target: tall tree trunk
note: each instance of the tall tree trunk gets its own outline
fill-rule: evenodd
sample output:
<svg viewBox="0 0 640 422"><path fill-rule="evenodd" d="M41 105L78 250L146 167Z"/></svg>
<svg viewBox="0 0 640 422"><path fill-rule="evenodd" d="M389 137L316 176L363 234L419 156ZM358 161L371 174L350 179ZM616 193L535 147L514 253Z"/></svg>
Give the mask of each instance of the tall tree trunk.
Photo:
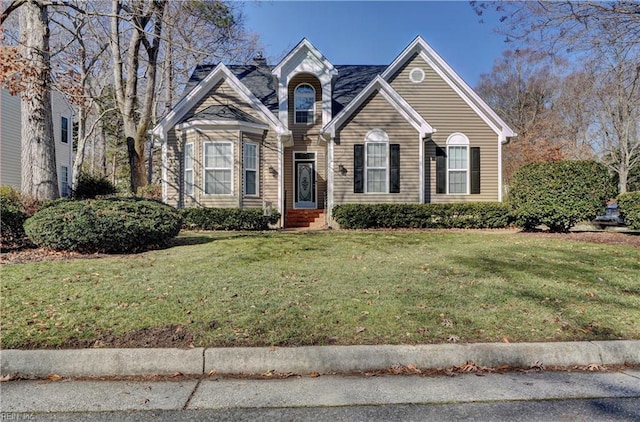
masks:
<svg viewBox="0 0 640 422"><path fill-rule="evenodd" d="M21 113L22 117L21 140L21 192L38 200L54 199L59 197L52 115L49 39L49 20L47 6L40 1L31 0L24 3L20 9L20 52L25 62L25 70L22 77L26 87L21 94Z"/></svg>

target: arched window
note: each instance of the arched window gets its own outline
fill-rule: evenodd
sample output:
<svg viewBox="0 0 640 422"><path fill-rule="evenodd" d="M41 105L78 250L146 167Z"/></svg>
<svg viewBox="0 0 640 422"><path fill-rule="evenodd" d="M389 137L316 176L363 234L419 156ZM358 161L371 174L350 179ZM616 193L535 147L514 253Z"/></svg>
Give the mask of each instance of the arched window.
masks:
<svg viewBox="0 0 640 422"><path fill-rule="evenodd" d="M304 83L297 86L294 92L294 97L295 123L304 124L314 124L315 108L315 89L309 84Z"/></svg>
<svg viewBox="0 0 640 422"><path fill-rule="evenodd" d="M449 136L447 140L447 182L449 194L469 194L469 140L463 133L454 133Z"/></svg>
<svg viewBox="0 0 640 422"><path fill-rule="evenodd" d="M389 147L389 137L382 129L373 129L366 134L365 141L365 184L367 193L388 193L388 188Z"/></svg>

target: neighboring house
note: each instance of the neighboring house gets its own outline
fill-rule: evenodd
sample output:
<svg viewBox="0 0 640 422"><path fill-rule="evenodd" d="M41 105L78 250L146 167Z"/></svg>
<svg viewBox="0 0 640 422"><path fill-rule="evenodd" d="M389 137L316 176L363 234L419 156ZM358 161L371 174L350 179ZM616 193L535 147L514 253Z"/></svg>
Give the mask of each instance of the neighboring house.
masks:
<svg viewBox="0 0 640 422"><path fill-rule="evenodd" d="M2 89L0 108L0 136L1 152L0 156L1 162L0 184L13 186L19 190L21 186L21 107L20 96L11 96L8 90ZM55 141L56 162L59 190L61 196L69 196L72 178L73 158L73 142L72 138L73 116L73 111L63 95L54 91L52 97L53 130Z"/></svg>
<svg viewBox="0 0 640 422"><path fill-rule="evenodd" d="M480 201L501 201L501 147L515 134L421 37L417 37L389 66L333 65L305 38L277 66L268 66L263 58L256 58L253 65L229 66L222 64L197 67L190 79L185 95L169 114L153 129L153 136L162 143L163 201L178 207L271 207L281 212L284 226L305 225L304 218L320 219L322 223L332 225L331 210L334 205L349 203L442 203Z"/></svg>

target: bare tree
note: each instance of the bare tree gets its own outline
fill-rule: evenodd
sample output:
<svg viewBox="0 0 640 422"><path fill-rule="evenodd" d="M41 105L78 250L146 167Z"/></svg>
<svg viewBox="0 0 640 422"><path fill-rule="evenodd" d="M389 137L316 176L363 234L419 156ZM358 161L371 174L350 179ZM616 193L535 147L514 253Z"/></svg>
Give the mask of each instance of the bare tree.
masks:
<svg viewBox="0 0 640 422"><path fill-rule="evenodd" d="M640 95L638 91L638 77L640 58L640 1L581 1L563 0L559 1L499 2L470 2L480 16L488 9L493 9L501 14L499 31L506 35L508 40L527 45L537 51L568 58L568 63L573 64L582 75L580 80L589 83L583 87L583 93L590 92L592 97L580 96L585 109L590 107L591 121L576 121L571 125L567 125L573 132L589 137L594 151L609 168L618 175L620 192L626 192L628 174L640 164L637 151L640 147L640 130L638 126L640 111Z"/></svg>
<svg viewBox="0 0 640 422"><path fill-rule="evenodd" d="M20 37L17 50L18 56L14 58L18 63L19 75L12 75L15 90L20 91L22 124L21 131L21 192L37 200L56 199L59 195L55 154L55 142L53 134L53 125L51 103L51 74L49 40L49 11L47 2L39 0L12 1L3 12L0 24L3 24L12 12L19 9Z"/></svg>

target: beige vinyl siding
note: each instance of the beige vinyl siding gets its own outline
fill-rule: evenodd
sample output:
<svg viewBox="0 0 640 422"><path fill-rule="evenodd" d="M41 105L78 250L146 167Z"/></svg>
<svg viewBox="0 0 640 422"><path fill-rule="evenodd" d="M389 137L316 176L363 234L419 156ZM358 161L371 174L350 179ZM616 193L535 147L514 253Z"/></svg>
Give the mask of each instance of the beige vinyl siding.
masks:
<svg viewBox="0 0 640 422"><path fill-rule="evenodd" d="M21 106L19 97L10 95L8 90L2 89L1 96L0 136L1 140L0 162L1 170L0 184L4 185L11 185L19 190L21 183Z"/></svg>
<svg viewBox="0 0 640 422"><path fill-rule="evenodd" d="M187 119L210 106L230 105L230 104L257 119L261 121L263 120L259 113L252 107L246 104L244 101L225 79L223 79L211 90L209 95L203 98L190 112L185 115L184 119Z"/></svg>
<svg viewBox="0 0 640 422"><path fill-rule="evenodd" d="M355 203L415 203L420 201L419 158L419 152L420 144L419 133L383 96L376 92L354 113L352 118L339 130L334 148L334 204ZM354 193L354 144L365 144L365 137L369 131L376 128L384 130L389 138L389 144L400 144L400 193L373 194L369 193ZM342 175L339 170L339 165L345 166L346 174Z"/></svg>
<svg viewBox="0 0 640 422"><path fill-rule="evenodd" d="M295 185L294 152L315 152L316 156L315 166L316 176L316 188L317 208L324 209L325 204L327 184L326 177L326 143L318 140L319 133L322 127L322 90L319 80L313 75L304 73L297 75L291 79L288 89L288 126L292 133L294 142L293 147L287 147L284 151L284 176L285 180L284 187L286 201L285 209L294 209L295 193ZM316 92L315 115L314 124L294 124L294 89L303 82L313 86Z"/></svg>
<svg viewBox="0 0 640 422"><path fill-rule="evenodd" d="M242 203L242 207L247 208L258 208L263 206L263 201L271 202L273 208L277 209L278 177L268 170L271 165L276 171L278 167L277 156L277 140L272 136L265 137L255 134L243 133L243 143L252 143L258 145L258 157L259 161L258 176L258 196L251 196L243 195ZM244 169L242 169L239 182L244 183ZM244 187L243 185L240 192L244 193Z"/></svg>
<svg viewBox="0 0 640 422"><path fill-rule="evenodd" d="M73 146L73 111L60 93L56 92L52 92L52 112L53 130L55 142L55 149L58 177L59 190L62 194L61 166L67 167L68 181L69 186L71 189L73 162L73 154L72 150ZM61 136L62 116L68 119L68 138L66 143L62 142Z"/></svg>
<svg viewBox="0 0 640 422"><path fill-rule="evenodd" d="M166 183L166 203L175 207L183 206L180 200L180 194L183 188L183 181L181 173L182 165L181 161L183 156L183 146L186 141L186 135L173 129L168 132L166 141L167 147L166 180L163 181Z"/></svg>
<svg viewBox="0 0 640 422"><path fill-rule="evenodd" d="M425 182L429 184L425 190L430 193L430 198L425 197L425 202L437 202L441 203L454 202L498 201L498 155L499 145L498 136L458 94L420 57L416 55L395 75L390 79L391 86L437 131L432 137L433 141L440 147L445 148L448 136L456 132L464 133L469 139L469 147L480 147L481 165L481 193L474 195L458 195L436 194L436 176L435 159L424 167L430 169L429 173L425 175ZM425 78L421 83L414 83L409 78L409 74L415 67L424 70ZM434 148L426 147L425 154L426 158L435 156Z"/></svg>

